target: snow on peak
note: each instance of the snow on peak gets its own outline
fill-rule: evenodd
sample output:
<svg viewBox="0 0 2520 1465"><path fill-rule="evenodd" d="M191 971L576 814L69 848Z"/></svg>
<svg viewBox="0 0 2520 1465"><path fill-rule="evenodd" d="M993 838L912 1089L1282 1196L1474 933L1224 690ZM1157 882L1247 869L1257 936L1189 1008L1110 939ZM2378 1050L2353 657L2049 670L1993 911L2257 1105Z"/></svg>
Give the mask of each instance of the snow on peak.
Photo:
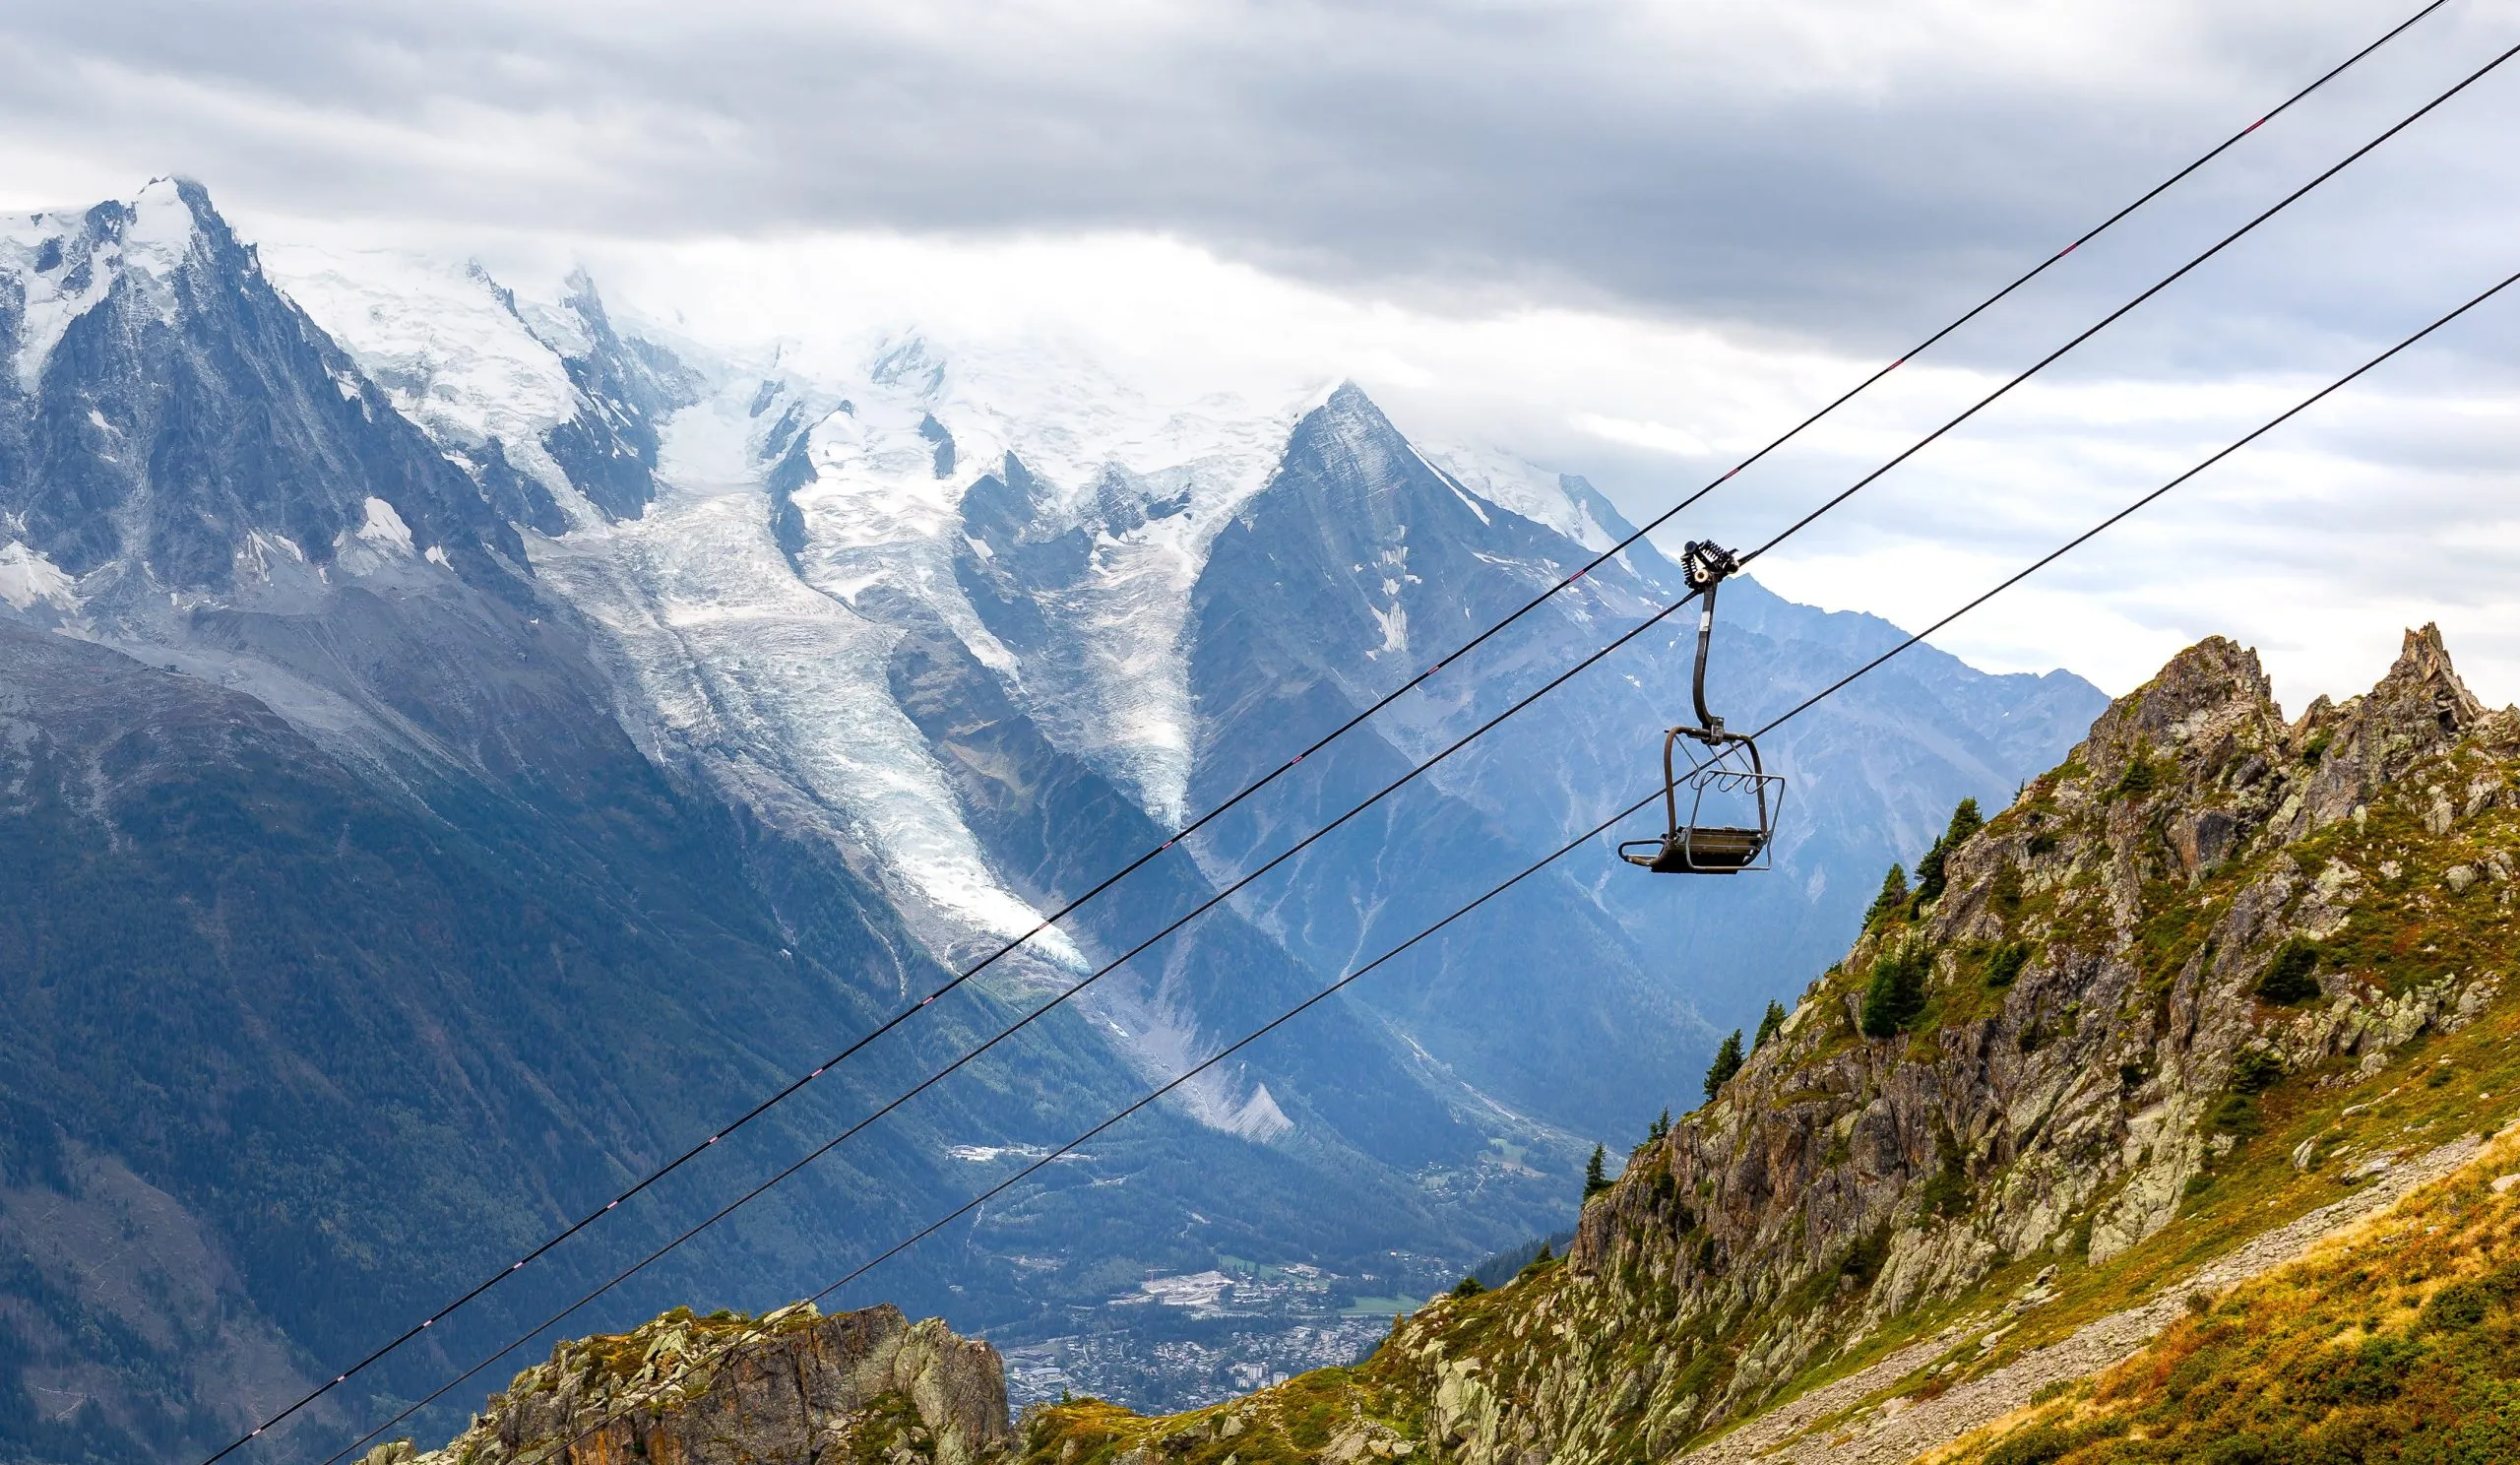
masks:
<svg viewBox="0 0 2520 1465"><path fill-rule="evenodd" d="M422 557L410 528L390 502L372 495L364 500L362 520L356 527L343 531L334 541L334 564L347 574L365 576L416 570ZM442 548L432 545L425 559L444 568L449 562Z"/></svg>
<svg viewBox="0 0 2520 1465"><path fill-rule="evenodd" d="M946 363L922 337L914 335L880 345L866 370L868 382L898 391L914 400L931 401L944 391Z"/></svg>
<svg viewBox="0 0 2520 1465"><path fill-rule="evenodd" d="M192 201L186 197L183 185L169 177L152 180L129 202L129 222L122 231L125 267L145 269L160 277L172 276L186 262L194 249L199 223Z"/></svg>
<svg viewBox="0 0 2520 1465"><path fill-rule="evenodd" d="M363 521L355 533L357 541L410 557L415 552L411 533L396 509L381 497L369 496L363 502Z"/></svg>
<svg viewBox="0 0 2520 1465"><path fill-rule="evenodd" d="M193 254L199 227L192 203L174 179L154 180L130 201L107 201L85 210L0 217L0 274L16 281L23 293L23 311L10 360L22 392L34 392L46 360L74 322L108 297L117 284L128 280L164 319L172 320L175 303L172 279Z"/></svg>
<svg viewBox="0 0 2520 1465"><path fill-rule="evenodd" d="M471 458L482 454L496 441L507 462L540 483L576 525L600 520L544 446L545 434L580 412L582 400L549 337L574 317L556 307L525 307L476 262L454 265L392 249L342 250L284 244L262 246L265 273L349 354L399 409L442 446Z"/></svg>
<svg viewBox="0 0 2520 1465"><path fill-rule="evenodd" d="M1491 447L1451 444L1420 449L1421 456L1454 481L1484 500L1546 527L1594 551L1606 550L1627 536L1629 528L1586 480L1545 470L1516 455Z"/></svg>

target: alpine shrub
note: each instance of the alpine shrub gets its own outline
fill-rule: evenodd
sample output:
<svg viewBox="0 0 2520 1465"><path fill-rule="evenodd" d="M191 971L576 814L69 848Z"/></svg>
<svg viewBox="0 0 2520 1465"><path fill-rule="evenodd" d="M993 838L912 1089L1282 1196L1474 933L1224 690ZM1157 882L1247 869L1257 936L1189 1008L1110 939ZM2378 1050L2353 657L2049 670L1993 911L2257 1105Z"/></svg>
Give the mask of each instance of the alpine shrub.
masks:
<svg viewBox="0 0 2520 1465"><path fill-rule="evenodd" d="M1996 946L1987 954L1984 981L1987 987L1998 988L2007 987L2014 984L2032 954L2032 949L2026 942L2007 942Z"/></svg>
<svg viewBox="0 0 2520 1465"><path fill-rule="evenodd" d="M2202 1458L2203 1465L2286 1465L2297 1457L2284 1446L2255 1435L2236 1435L2219 1440L2210 1446Z"/></svg>
<svg viewBox="0 0 2520 1465"><path fill-rule="evenodd" d="M1880 890L1866 915L1864 924L1868 927L1883 918L1903 909L1909 900L1909 890L1904 867L1895 861L1887 872Z"/></svg>
<svg viewBox="0 0 2520 1465"><path fill-rule="evenodd" d="M2239 1054L2235 1063L2231 1083L2232 1089L2242 1094L2260 1094L2281 1082L2286 1073L2281 1060L2264 1051L2248 1050Z"/></svg>
<svg viewBox="0 0 2520 1465"><path fill-rule="evenodd" d="M1924 1210L1934 1215L1953 1217L1966 1213L1971 1197L1968 1175L1957 1154L1946 1149L1943 1164L1921 1189L1920 1198Z"/></svg>
<svg viewBox="0 0 2520 1465"><path fill-rule="evenodd" d="M1889 1229L1885 1226L1858 1239L1841 1264L1841 1274L1854 1280L1858 1286L1868 1287L1876 1279L1887 1257Z"/></svg>
<svg viewBox="0 0 2520 1465"><path fill-rule="evenodd" d="M2343 1403L2379 1403L2400 1394L2407 1375L2422 1353L2422 1347L2408 1339L2383 1337L2368 1339L2357 1349L2335 1380Z"/></svg>
<svg viewBox="0 0 2520 1465"><path fill-rule="evenodd" d="M2314 974L2318 959L2318 948L2312 943L2299 936L2289 939L2279 948L2256 986L2256 994L2260 999L2278 1005L2295 1005L2317 997L2321 992Z"/></svg>
<svg viewBox="0 0 2520 1465"><path fill-rule="evenodd" d="M2053 1426L2042 1426L2004 1439L1984 1456L1984 1465L2051 1465L2071 1451L2075 1442L2072 1436Z"/></svg>
<svg viewBox="0 0 2520 1465"><path fill-rule="evenodd" d="M2459 1331L2472 1328L2483 1322L2490 1307L2492 1299L2486 1287L2476 1282L2461 1282L2442 1288L2426 1304L2423 1310L2420 1324L2423 1329L2436 1331Z"/></svg>
<svg viewBox="0 0 2520 1465"><path fill-rule="evenodd" d="M2229 1134L2244 1139L2259 1132L2263 1124L2255 1101L2246 1095L2235 1093L2226 1095L2208 1115L2208 1124L2212 1132Z"/></svg>

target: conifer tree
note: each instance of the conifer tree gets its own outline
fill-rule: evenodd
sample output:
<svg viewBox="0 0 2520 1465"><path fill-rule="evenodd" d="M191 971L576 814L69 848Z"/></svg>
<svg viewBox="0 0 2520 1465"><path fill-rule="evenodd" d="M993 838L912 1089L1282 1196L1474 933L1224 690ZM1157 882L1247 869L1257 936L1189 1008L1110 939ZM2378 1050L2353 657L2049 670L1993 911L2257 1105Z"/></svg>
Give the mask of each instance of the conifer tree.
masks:
<svg viewBox="0 0 2520 1465"><path fill-rule="evenodd" d="M1740 1031L1736 1029L1721 1043L1705 1078L1705 1093L1708 1100L1712 1101L1725 1083L1739 1070L1743 1062Z"/></svg>
<svg viewBox="0 0 2520 1465"><path fill-rule="evenodd" d="M1609 1188L1611 1181L1606 1178L1605 1169L1606 1147L1598 1142L1586 1168L1583 1196L1586 1200L1603 1190ZM1546 1248L1544 1244L1543 1259L1546 1257Z"/></svg>
<svg viewBox="0 0 2520 1465"><path fill-rule="evenodd" d="M1658 1142L1668 1136L1670 1128L1670 1115L1667 1106L1656 1120L1649 1126L1648 1143Z"/></svg>
<svg viewBox="0 0 2520 1465"><path fill-rule="evenodd" d="M1911 943L1877 957L1865 992L1859 1024L1863 1035L1873 1038L1889 1038L1915 1023L1924 1004L1924 985L1931 963L1930 949L1920 943Z"/></svg>
<svg viewBox="0 0 2520 1465"><path fill-rule="evenodd" d="M1753 1051L1765 1047L1768 1042L1782 1027L1789 1013L1778 1001L1770 999L1752 1044Z"/></svg>
<svg viewBox="0 0 2520 1465"><path fill-rule="evenodd" d="M1914 903L1917 908L1939 898L1945 888L1945 865L1949 855L1970 837L1984 827L1984 821L1973 796L1959 801L1944 831L1919 864L1919 880Z"/></svg>
<svg viewBox="0 0 2520 1465"><path fill-rule="evenodd" d="M1868 927L1883 917L1904 907L1910 897L1904 867L1895 861L1886 874L1880 891L1865 917L1865 925Z"/></svg>

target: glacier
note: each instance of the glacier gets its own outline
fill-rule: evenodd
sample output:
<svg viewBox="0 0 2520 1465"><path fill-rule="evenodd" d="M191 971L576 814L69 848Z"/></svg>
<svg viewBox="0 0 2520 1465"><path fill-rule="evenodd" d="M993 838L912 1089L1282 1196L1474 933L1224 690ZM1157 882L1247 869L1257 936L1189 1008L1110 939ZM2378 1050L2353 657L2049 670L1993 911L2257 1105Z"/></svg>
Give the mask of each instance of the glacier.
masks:
<svg viewBox="0 0 2520 1465"><path fill-rule="evenodd" d="M1229 394L1158 399L1067 345L1036 342L993 351L951 350L917 332L868 333L851 373L806 376L797 358L835 359L841 349L720 354L677 341L706 385L662 423L661 494L638 519L609 520L581 494L541 441L589 408L561 361L587 342L576 312L507 287L476 263L449 264L403 252L272 245L261 251L269 274L456 460L472 467L494 446L565 506L567 530L525 537L536 575L599 628L616 673L621 722L655 757L698 772L734 799L868 862L938 959L962 967L1040 924L1042 911L996 871L959 816L932 750L893 704L885 669L905 605L933 616L989 668L1054 742L1122 788L1160 824L1184 823L1196 734L1183 631L1208 543L1272 474L1294 423L1328 393L1322 384L1263 405ZM991 553L964 525L964 499L977 481L1013 475L1032 496L1028 537L1080 540L1088 548L1067 583L1030 589L1049 631L1019 652L989 630L959 581L956 558ZM1193 1027L1114 986L1103 997L1134 1060L1150 1073L1194 1051ZM1514 471L1513 499L1582 531L1582 507L1537 471L1486 452L1482 483ZM1086 960L1069 936L1053 929L1033 940L1009 973L1025 986L1073 982ZM1257 1096L1217 1093L1193 1105L1235 1132L1273 1131L1289 1121ZM793 512L787 543L778 532L781 499Z"/></svg>

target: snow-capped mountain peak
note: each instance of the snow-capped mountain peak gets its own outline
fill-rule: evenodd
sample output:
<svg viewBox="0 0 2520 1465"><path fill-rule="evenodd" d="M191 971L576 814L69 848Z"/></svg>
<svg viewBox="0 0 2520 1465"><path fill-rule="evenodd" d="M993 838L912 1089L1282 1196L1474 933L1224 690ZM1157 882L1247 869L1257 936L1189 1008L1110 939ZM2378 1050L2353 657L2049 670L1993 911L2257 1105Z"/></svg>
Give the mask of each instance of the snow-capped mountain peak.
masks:
<svg viewBox="0 0 2520 1465"><path fill-rule="evenodd" d="M193 254L197 226L196 204L207 205L197 185L163 177L151 182L130 200L108 201L79 212L58 211L0 218L0 273L18 282L23 292L12 324L5 303L0 303L0 326L11 326L11 365L21 393L33 393L51 352L75 321L103 300L119 282L147 292L161 319L170 319L174 304L170 279Z"/></svg>

